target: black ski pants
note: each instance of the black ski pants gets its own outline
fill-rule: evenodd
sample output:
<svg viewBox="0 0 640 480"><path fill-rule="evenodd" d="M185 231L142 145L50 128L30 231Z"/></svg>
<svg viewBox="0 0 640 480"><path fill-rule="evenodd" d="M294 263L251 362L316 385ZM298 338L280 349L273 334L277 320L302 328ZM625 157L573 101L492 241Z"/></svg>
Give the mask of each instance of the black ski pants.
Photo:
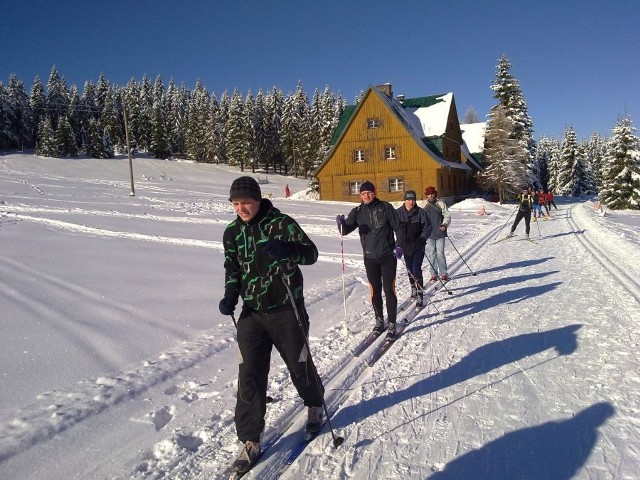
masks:
<svg viewBox="0 0 640 480"><path fill-rule="evenodd" d="M264 313L244 308L237 322L237 340L241 357L239 367L237 399L235 414L235 421L238 438L241 442L252 441L259 442L265 425L264 417L266 412L266 397L272 347L275 346L288 368L293 383L305 406L319 407L323 405L324 390L311 356L307 350L302 332L292 307L283 307L269 313ZM309 329L309 318L303 304L298 304L298 312L307 336Z"/></svg>
<svg viewBox="0 0 640 480"><path fill-rule="evenodd" d="M370 295L372 304L376 318L384 318L382 292L384 291L385 296L388 322L395 323L397 316L397 298L395 284L397 264L397 260L394 255L389 255L379 259L369 258L365 257L364 262L366 273L370 288Z"/></svg>
<svg viewBox="0 0 640 480"><path fill-rule="evenodd" d="M524 218L525 222L525 232L528 236L530 232L531 210L518 210L513 224L511 228L511 233L513 233L520 221Z"/></svg>

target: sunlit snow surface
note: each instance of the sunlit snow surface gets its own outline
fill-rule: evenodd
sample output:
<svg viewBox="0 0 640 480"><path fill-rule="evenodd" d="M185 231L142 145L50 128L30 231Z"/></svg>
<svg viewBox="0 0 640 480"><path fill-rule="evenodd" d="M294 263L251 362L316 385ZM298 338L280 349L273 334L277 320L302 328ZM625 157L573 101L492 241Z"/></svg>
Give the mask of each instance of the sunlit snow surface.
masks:
<svg viewBox="0 0 640 480"><path fill-rule="evenodd" d="M316 265L304 267L306 304L312 321L310 344L327 389L327 405L337 409L331 425L346 441L335 451L327 428L284 473L283 478L428 478L463 479L538 478L633 479L640 473L640 381L638 320L640 312L639 212L597 212L591 199L556 199L559 207L550 219L531 224L531 242L524 240L522 223L514 239L492 244L507 233L514 207L470 199L454 205L447 252L452 280L447 285L452 295L440 290L422 312L402 312L414 320L388 353L371 369L349 351L373 325L359 241L355 233L340 240L334 218L355 204L321 201L307 192L308 180L258 173L263 193L300 223L321 250ZM25 154L0 155L0 479L219 478L240 449L233 425L237 358L233 322L217 312L223 283L222 231L234 215L227 198L230 182L241 173L226 166L134 158L135 197L131 195L127 158L106 160L41 158ZM305 413L278 355L274 352L268 393L276 399L268 408L265 439L288 423L294 425L247 478L273 478L299 434ZM397 284L399 299L406 300L409 290L403 262L399 262ZM284 199L285 183L294 195Z"/></svg>

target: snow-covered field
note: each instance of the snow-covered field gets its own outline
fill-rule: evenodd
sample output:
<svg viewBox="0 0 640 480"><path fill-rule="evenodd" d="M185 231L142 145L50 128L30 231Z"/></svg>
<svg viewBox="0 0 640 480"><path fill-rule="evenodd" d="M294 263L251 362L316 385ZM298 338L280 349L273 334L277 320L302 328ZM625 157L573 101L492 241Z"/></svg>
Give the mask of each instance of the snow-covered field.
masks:
<svg viewBox="0 0 640 480"><path fill-rule="evenodd" d="M523 240L523 223L514 239L491 244L506 233L514 207L470 200L454 205L447 253L453 279L422 312L401 314L414 319L390 351L371 368L349 351L372 326L359 240L355 234L344 238L345 276L341 269L341 247L334 221L336 213L347 213L353 204L317 201L305 193L307 180L269 175L262 188L278 207L298 220L322 252L316 265L303 268L311 327L311 349L324 381L333 427L346 441L335 450L328 428L283 472L283 459L299 437L304 413L277 353L273 355L269 392L276 400L268 408L265 441L289 423L293 424L247 478L357 478L511 479L518 478L635 479L640 471L640 362L638 358L640 305L640 212L612 212L600 217L590 201L559 199L551 220L531 224L534 243ZM222 230L233 217L228 198L228 186L239 173L227 166L134 158L136 196L130 196L128 160L58 159L12 154L0 156L0 479L123 479L138 478L219 479L240 448L233 425L237 357L232 320L218 313L223 282ZM401 302L408 297L408 283L400 262L397 288ZM284 199L285 183L294 194Z"/></svg>

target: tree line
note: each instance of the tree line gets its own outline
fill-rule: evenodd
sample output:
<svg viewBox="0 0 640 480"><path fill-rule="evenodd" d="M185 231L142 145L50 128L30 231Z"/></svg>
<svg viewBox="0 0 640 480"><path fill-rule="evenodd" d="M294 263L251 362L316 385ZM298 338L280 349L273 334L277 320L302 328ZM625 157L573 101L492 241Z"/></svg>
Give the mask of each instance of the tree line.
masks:
<svg viewBox="0 0 640 480"><path fill-rule="evenodd" d="M223 92L219 99L198 81L192 91L171 81L166 89L160 75L153 82L145 75L140 82L132 78L125 86L113 85L101 74L96 84L86 81L81 94L75 85L69 87L54 65L45 88L38 76L28 94L23 83L12 74L6 87L0 81L0 149L35 149L38 155L57 157L75 156L81 152L95 158L111 158L117 153L126 152L126 124L129 131L131 149L150 153L157 158L182 157L205 163L224 163L244 169L271 171L310 178L329 150L331 138L346 103L344 99L327 88L308 97L299 82L295 92L285 95L280 88L243 95L237 90ZM562 139L543 137L537 143L533 137L533 125L524 96L507 58L504 54L499 60L491 87L496 103L489 111L484 146L484 171L478 175L478 184L486 191L495 192L502 203L525 186L571 196L598 194L602 202L612 209L640 209L640 143L629 115L619 117L610 137L601 138L596 132L587 140L578 140L572 127L566 128Z"/></svg>
<svg viewBox="0 0 640 480"><path fill-rule="evenodd" d="M96 84L87 81L81 94L75 84L68 88L65 79L53 66L45 89L39 77L35 78L31 91L27 93L24 83L11 74L6 88L0 81L0 149L35 149L40 156L69 157L83 153L95 158L110 158L119 153L127 151L125 126L128 126L131 150L147 152L157 158L181 157L207 163L226 163L244 169L284 172L295 176L310 177L324 157L346 101L326 88L322 92L315 90L310 100L299 83L292 94L286 95L276 87L267 92L248 93L243 97L237 89L230 93L226 90L219 98L198 81L192 91L171 81L166 88L160 75L153 82L146 76L140 81L132 79L124 86L113 85L101 74Z"/></svg>

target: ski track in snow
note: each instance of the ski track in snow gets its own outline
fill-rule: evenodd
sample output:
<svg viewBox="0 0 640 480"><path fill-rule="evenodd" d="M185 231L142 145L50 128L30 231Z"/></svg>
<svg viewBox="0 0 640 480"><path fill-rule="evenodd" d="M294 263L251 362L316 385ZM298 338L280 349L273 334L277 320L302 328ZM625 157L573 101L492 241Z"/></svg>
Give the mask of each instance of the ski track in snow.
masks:
<svg viewBox="0 0 640 480"><path fill-rule="evenodd" d="M439 290L378 364L366 368L366 354L354 360L349 351L372 327L367 288L360 254L347 253L344 289L339 277L311 284L312 273L305 270L307 307L312 316L329 315L340 319L327 331L310 337L314 358L327 388L326 398L330 410L340 406L331 423L346 442L334 451L327 428L285 473L282 478L528 478L535 471L535 478L635 478L640 468L640 375L638 368L638 250L631 231L619 226L612 229L585 204L563 205L551 221L532 224L531 234L538 243L507 241L491 246L505 219L469 226L453 239L475 276L451 248L447 248L453 296ZM0 419L0 471L5 460L104 414L119 416L119 407L136 402L139 415L131 419L155 431L156 444L136 452L113 448L113 456L124 455L117 478L179 478L185 480L219 478L239 450L232 419L236 379L223 374L216 355L236 348L231 330L202 335L119 373L85 380L72 388L43 392L34 403ZM76 234L221 250L221 241L117 231L100 226L100 219L115 217L154 224L223 225L228 221L205 216L229 210L224 193L212 202L183 189L194 201L182 202L158 198L173 188L149 185L146 196L134 199L161 213L149 215L109 209L100 210L91 202L73 209L56 208L46 194L59 180L71 184L88 179L9 170L2 157L0 173L16 185L26 186L43 200L42 206L20 203L0 205L0 231L28 222ZM246 478L274 478L306 416L282 363L273 362L268 393L277 400L268 406L265 439L279 430L292 426ZM15 259L1 258L0 267L13 280L45 282L61 303L81 298L106 314L155 324L154 316L132 306L109 304L95 291L57 276L38 271ZM5 297L27 306L43 318L62 319L73 313L35 298L15 296ZM92 326L68 332L62 321L59 328L82 348L95 350L109 362L109 347L93 345ZM336 234L308 216L299 223L316 237ZM400 262L397 281L400 301L407 297L409 287ZM107 466L97 465L83 478L104 478ZM87 182L126 189L128 183L94 179ZM320 261L341 263L340 256L322 252ZM348 305L348 318L343 319L343 292ZM221 378L201 377L217 369ZM349 325L350 335L343 335L344 321ZM1 279L4 292L12 286Z"/></svg>

